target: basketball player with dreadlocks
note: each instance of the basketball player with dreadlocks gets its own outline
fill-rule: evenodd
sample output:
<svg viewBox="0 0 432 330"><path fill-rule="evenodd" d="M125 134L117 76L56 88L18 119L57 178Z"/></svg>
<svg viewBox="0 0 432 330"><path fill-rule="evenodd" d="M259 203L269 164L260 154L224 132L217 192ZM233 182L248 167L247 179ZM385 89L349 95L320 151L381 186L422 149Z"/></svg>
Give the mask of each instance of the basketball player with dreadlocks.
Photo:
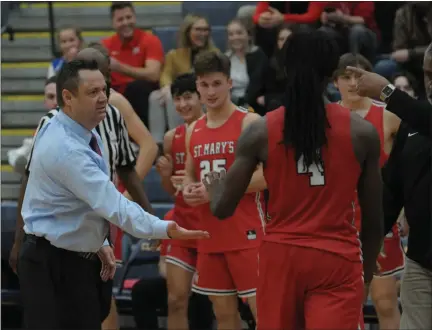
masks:
<svg viewBox="0 0 432 330"><path fill-rule="evenodd" d="M379 252L383 235L382 188L379 165L380 141L376 130L371 124L336 104L325 104L323 98L324 89L337 66L339 57L336 43L320 31L294 33L286 42L284 64L288 66L284 106L270 112L263 118L252 123L242 134L238 142L235 161L227 173L210 172L203 180L209 195L211 209L214 215L222 219L231 215L245 192L258 163L264 162L264 174L269 192L265 233L259 253L259 282L257 292L257 329L358 329L363 300L364 281L369 284L376 268L376 259ZM354 224L353 203L353 191L357 188L363 213L362 222L363 231L360 241Z"/></svg>
<svg viewBox="0 0 432 330"><path fill-rule="evenodd" d="M340 105L356 113L374 125L378 132L381 142L381 147L380 166L383 167L387 161L400 125L401 121L395 114L385 110L385 104L375 102L371 98L359 96L356 92L358 77L354 72L346 70L347 66L360 68L367 71L372 71L372 66L367 59L361 55L348 53L341 56L338 67L333 76L335 85L339 89L341 96L341 100ZM373 301L378 315L379 323L381 329L398 329L400 321L400 314L398 300L398 295L397 276L403 272L405 264L404 252L400 236L398 225L396 223L390 232L385 236L383 246L377 260L379 268L379 272L373 279L371 283L371 297ZM357 227L360 231L360 219L361 209L357 214Z"/></svg>
<svg viewBox="0 0 432 330"><path fill-rule="evenodd" d="M217 322L218 329L241 330L241 321L238 311L238 297L246 300L254 316L256 312L256 297L258 250L263 233L261 221L262 209L260 193L266 186L261 167L257 169L256 174L249 184L248 193L243 196L236 213L225 222L221 222L211 214L205 187L201 180L208 172L228 169L234 161L236 145L242 130L261 116L237 106L231 102L230 93L232 82L230 75L230 61L226 56L217 52L208 51L197 54L194 64L197 89L207 110L205 115L189 126L186 139L187 153L185 169L186 173L183 192L184 200L191 205L196 205L195 209L199 217L199 228L207 228L211 237L207 243L198 245L197 273L194 280L193 291L199 294L209 296Z"/></svg>

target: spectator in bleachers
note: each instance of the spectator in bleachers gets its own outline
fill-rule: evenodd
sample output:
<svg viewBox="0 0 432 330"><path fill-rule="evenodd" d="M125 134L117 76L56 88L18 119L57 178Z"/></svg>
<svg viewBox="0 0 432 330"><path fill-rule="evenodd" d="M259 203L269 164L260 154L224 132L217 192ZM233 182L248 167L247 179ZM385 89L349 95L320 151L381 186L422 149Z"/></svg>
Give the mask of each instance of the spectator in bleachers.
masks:
<svg viewBox="0 0 432 330"><path fill-rule="evenodd" d="M396 11L405 4L405 1L375 1L375 19L377 23L378 28L380 32L380 42L379 42L377 54L387 54L391 53L392 49L393 35L393 29L395 18ZM377 55L376 61L378 61L381 55Z"/></svg>
<svg viewBox="0 0 432 330"><path fill-rule="evenodd" d="M377 63L374 68L375 72L389 79L391 78L393 74L402 68L408 71L414 75L416 79L420 80L423 76L423 56L428 45L432 40L432 2L428 1L409 2L397 10L394 23L393 32L393 51L387 59L383 59ZM424 90L422 90L420 95L424 95Z"/></svg>
<svg viewBox="0 0 432 330"><path fill-rule="evenodd" d="M163 139L166 129L171 129L181 124L182 120L175 110L172 97L170 91L170 86L176 77L182 74L193 71L192 64L196 55L203 50L216 50L211 38L211 28L207 19L198 15L190 14L185 17L179 31L178 40L178 48L169 51L166 56L165 62L160 79L160 89L151 93L149 100L149 128L156 142L161 143Z"/></svg>
<svg viewBox="0 0 432 330"><path fill-rule="evenodd" d="M340 1L338 2L327 2L321 16L322 27L319 29L333 36L338 41L341 54L349 52L357 54L358 53L366 57L372 63L375 59L379 35L379 31L374 16L375 6L373 1L362 1L356 2Z"/></svg>
<svg viewBox="0 0 432 330"><path fill-rule="evenodd" d="M256 25L256 44L261 47L268 57L271 57L276 46L277 28L284 23L290 23L301 24L312 27L318 22L326 2L321 2L313 1L309 2L303 1L260 1L257 5L253 20Z"/></svg>
<svg viewBox="0 0 432 330"><path fill-rule="evenodd" d="M260 48L254 44L253 40L252 29L243 20L236 18L231 21L227 26L228 40L228 49L226 53L231 63L231 77L232 81L231 98L234 104L247 108L251 107L259 114L264 115L265 111L263 98L259 99L263 88L263 81L268 59L264 52Z"/></svg>
<svg viewBox="0 0 432 330"><path fill-rule="evenodd" d="M399 72L394 75L393 76L391 80L394 86L399 89L403 91L409 95L414 98L417 98L418 92L418 83L414 77L414 76L410 74L411 73L404 71L406 72Z"/></svg>
<svg viewBox="0 0 432 330"><path fill-rule="evenodd" d="M82 35L81 29L77 27L73 26L65 26L58 29L57 38L60 50L62 56L58 58L53 59L48 69L47 77L48 79L56 75L59 70L60 70L64 63L73 60L79 51L83 47L84 41Z"/></svg>
<svg viewBox="0 0 432 330"><path fill-rule="evenodd" d="M162 44L159 38L151 33L147 32L136 27L136 16L134 8L131 2L113 2L110 9L113 29L115 30L116 34L103 40L103 44L108 50L111 56L112 84L113 89L124 95L128 100L142 121L148 126L148 98L151 92L158 88L158 84L164 59L164 52Z"/></svg>

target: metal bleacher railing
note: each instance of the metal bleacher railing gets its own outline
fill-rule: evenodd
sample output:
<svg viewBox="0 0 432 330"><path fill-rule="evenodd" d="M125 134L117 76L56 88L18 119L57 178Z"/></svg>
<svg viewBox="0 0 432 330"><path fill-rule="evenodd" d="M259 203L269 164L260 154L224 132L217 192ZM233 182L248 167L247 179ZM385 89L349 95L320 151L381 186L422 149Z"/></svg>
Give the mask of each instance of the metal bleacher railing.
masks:
<svg viewBox="0 0 432 330"><path fill-rule="evenodd" d="M50 44L53 58L57 58L60 55L57 49L55 35L56 28L55 25L55 18L54 14L53 3L52 1L48 1L47 4L49 24Z"/></svg>
<svg viewBox="0 0 432 330"><path fill-rule="evenodd" d="M5 1L1 2L1 34L8 33L9 35L9 40L13 41L13 30L11 26L9 26L9 19L11 11L18 6L19 6L19 2L14 2Z"/></svg>

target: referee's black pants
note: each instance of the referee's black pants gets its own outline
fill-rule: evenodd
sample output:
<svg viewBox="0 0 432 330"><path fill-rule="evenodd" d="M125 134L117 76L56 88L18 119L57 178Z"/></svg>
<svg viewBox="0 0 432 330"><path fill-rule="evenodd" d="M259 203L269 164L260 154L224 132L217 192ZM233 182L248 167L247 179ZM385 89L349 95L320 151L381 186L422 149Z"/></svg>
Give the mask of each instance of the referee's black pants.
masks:
<svg viewBox="0 0 432 330"><path fill-rule="evenodd" d="M112 281L103 282L100 277L101 263L97 256L87 259L75 252L65 250L54 247L45 239L27 234L21 249L18 264L18 272L24 316L24 326L28 329L101 329L101 323L109 313L112 291Z"/></svg>

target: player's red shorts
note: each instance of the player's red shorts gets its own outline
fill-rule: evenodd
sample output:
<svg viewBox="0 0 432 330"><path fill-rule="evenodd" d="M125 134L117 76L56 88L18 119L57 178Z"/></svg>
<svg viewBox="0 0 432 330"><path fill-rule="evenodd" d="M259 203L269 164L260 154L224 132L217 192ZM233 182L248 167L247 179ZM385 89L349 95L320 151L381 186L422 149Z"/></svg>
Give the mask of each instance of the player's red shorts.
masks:
<svg viewBox="0 0 432 330"><path fill-rule="evenodd" d="M385 236L382 250L378 256L377 261L380 267L378 277L396 276L403 272L405 265L405 255L398 228L396 225L391 232Z"/></svg>
<svg viewBox="0 0 432 330"><path fill-rule="evenodd" d="M197 264L197 250L194 248L190 248L172 245L167 240L166 244L165 257L165 262L168 263L173 264L186 270L193 273L195 272Z"/></svg>
<svg viewBox="0 0 432 330"><path fill-rule="evenodd" d="M257 330L282 329L318 329L333 330L338 329L355 330L362 326L359 324L364 298L363 266L361 262L355 263L335 254L316 249L299 247L290 245L263 241L259 251L259 277L257 293Z"/></svg>
<svg viewBox="0 0 432 330"><path fill-rule="evenodd" d="M255 296L257 283L258 249L247 249L218 253L198 253L197 271L195 274L194 282L192 290L197 293L210 296L237 295L241 298L245 298Z"/></svg>

